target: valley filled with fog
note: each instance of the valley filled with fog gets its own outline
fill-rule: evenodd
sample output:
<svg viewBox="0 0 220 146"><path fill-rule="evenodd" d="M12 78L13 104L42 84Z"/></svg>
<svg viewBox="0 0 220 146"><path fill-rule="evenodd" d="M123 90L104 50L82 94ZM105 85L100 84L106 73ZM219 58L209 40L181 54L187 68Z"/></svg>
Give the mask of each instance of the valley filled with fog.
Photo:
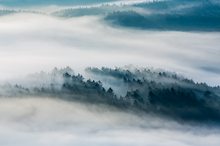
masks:
<svg viewBox="0 0 220 146"><path fill-rule="evenodd" d="M206 127L186 126L180 124L149 116L140 116L119 111L112 109L108 109L108 107L96 107L88 105L84 105L77 103L72 103L54 99L44 99L34 97L36 98L20 99L1 99L1 104L0 117L1 115L0 126L1 131L0 134L0 145L17 146L31 145L36 146L40 145L44 146L53 145L58 146L63 145L67 146L74 145L90 145L94 146L101 145L114 145L118 146L127 145L150 145L159 146L170 145L189 146L187 145L204 146L209 145L218 146L220 133L218 129Z"/></svg>
<svg viewBox="0 0 220 146"><path fill-rule="evenodd" d="M59 1L55 0L41 1L30 0L23 2L19 0L1 0L0 6L0 145L9 146L26 146L31 145L36 146L40 145L44 146L95 145L114 145L118 146L137 145L164 146L168 145L189 146L219 146L220 126L220 47L220 3L216 0L160 0L156 1L148 0L105 0L101 1L93 0L73 1L69 0Z"/></svg>

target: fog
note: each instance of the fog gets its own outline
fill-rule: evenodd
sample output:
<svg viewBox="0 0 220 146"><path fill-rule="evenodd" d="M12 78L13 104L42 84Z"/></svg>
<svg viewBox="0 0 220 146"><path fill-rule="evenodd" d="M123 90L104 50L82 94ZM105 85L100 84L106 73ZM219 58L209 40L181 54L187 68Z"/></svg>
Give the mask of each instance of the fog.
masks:
<svg viewBox="0 0 220 146"><path fill-rule="evenodd" d="M161 68L183 74L187 77L199 82L206 82L211 85L218 85L220 81L219 74L219 45L220 34L216 32L183 32L167 31L163 32L155 31L145 31L120 28L113 28L102 21L101 16L86 16L77 18L75 17L67 19L65 18L59 18L51 16L38 14L21 13L17 14L8 15L0 17L0 53L1 79L5 79L17 77L42 70L48 71L55 67L60 67L69 66L80 72L86 67L91 66L97 67L104 66L110 67L127 65L131 64L142 67L148 67Z"/></svg>
<svg viewBox="0 0 220 146"><path fill-rule="evenodd" d="M215 86L220 86L220 50L219 13L218 9L220 6L216 0L194 2L174 0L161 2L150 0L106 0L100 1L94 0L72 1L68 0L62 1L52 0L44 1L30 0L26 1L16 0L0 0L0 145L6 146L52 146L70 146L74 145L87 146L111 145L118 146L170 146L174 145L181 146L220 146L220 131L219 127L220 115L220 88ZM164 22L158 19L150 21L155 18L176 18ZM194 16L201 16L190 24L190 20L194 20ZM109 22L107 18L118 21ZM210 20L205 24L203 20ZM191 31L181 29L185 27ZM205 25L197 27L200 23Z"/></svg>
<svg viewBox="0 0 220 146"><path fill-rule="evenodd" d="M163 89L173 84L183 93L188 91L197 93L193 100L189 98L185 100L178 96L178 89L175 93L178 100L171 100L173 99L165 96L167 102L163 103L159 98L155 98L157 111L154 111L153 105L145 105L148 111L144 111L144 108L137 108L130 106L128 102L121 103L120 101L115 105L109 102L113 100L106 100L100 101L99 98L115 98L115 95L109 96L108 91L106 96L104 89L101 93L97 92L100 88L96 85L94 91L91 82L85 81L81 82L81 76L76 76L79 80L75 80L74 74L78 73L68 68L58 69L56 68L50 73L41 72L37 74L33 74L21 80L13 80L14 84L0 85L0 145L13 146L24 146L28 145L39 146L37 145L48 146L53 145L58 146L63 145L67 146L72 145L110 145L122 146L133 145L140 145L167 146L171 145L190 146L204 146L208 145L217 146L220 144L219 135L220 137L219 120L219 88L212 88L205 85L196 84L190 81L185 80L180 76L174 76L170 72L158 77L158 72L146 70L131 70L130 75L127 75L127 69L113 69L103 68L102 70L90 68L90 72L108 79L102 83L109 82L110 88L114 82L122 82L123 86L119 83L115 83L113 87L118 88L119 92L127 83L131 88L139 88L140 94L145 89L144 84L148 85L152 89L157 81L156 90ZM143 87L137 85L135 79L146 77L145 82L142 82ZM210 91L210 96L203 96L203 90ZM199 104L194 105L191 101L195 102L197 99ZM170 113L159 109L166 108ZM73 77L62 76L67 73ZM125 76L130 81L122 80ZM128 88L126 90L131 92L133 90ZM152 85L149 81L155 81ZM198 99L204 99L200 103ZM184 118L183 115L190 115ZM140 104L144 106L144 103Z"/></svg>
<svg viewBox="0 0 220 146"><path fill-rule="evenodd" d="M1 98L0 118L0 144L7 146L18 146L31 145L35 146L40 145L44 146L53 145L57 146L64 145L66 146L71 145L115 145L119 146L132 145L147 145L160 146L164 145L193 146L204 146L208 145L217 146L220 144L219 138L220 134L219 129L206 127L194 126L195 127L180 124L151 116L145 116L143 117L139 114L136 115L119 111L116 109L107 107L103 105L96 106L92 105L87 105L75 102L69 102L61 100L44 97L36 98L38 97L30 98Z"/></svg>

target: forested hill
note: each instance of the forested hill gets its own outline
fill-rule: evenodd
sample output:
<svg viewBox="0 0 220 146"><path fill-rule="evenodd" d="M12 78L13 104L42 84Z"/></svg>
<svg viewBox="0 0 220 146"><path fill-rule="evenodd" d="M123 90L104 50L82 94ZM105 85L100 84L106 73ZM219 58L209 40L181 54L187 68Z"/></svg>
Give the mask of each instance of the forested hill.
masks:
<svg viewBox="0 0 220 146"><path fill-rule="evenodd" d="M140 69L131 69L117 68L113 69L107 68L87 68L86 72L90 75L90 79L85 79L82 75L78 74L76 75L73 70L69 68L63 69L55 69L50 73L43 72L29 76L26 83L14 84L7 84L1 85L1 92L0 90L1 97L27 97L25 96L59 98L72 101L77 101L94 104L104 104L116 107L125 110L136 112L143 112L147 114L151 114L160 115L180 121L199 122L212 122L220 124L220 87L211 87L203 83L196 83L177 74L160 70Z"/></svg>

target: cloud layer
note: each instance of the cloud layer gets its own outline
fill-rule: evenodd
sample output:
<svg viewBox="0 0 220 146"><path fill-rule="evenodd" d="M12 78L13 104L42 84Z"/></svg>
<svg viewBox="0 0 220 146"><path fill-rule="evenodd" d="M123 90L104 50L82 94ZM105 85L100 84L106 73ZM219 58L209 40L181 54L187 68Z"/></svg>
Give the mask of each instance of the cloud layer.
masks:
<svg viewBox="0 0 220 146"><path fill-rule="evenodd" d="M75 75L74 71L69 68L59 70L56 68L50 73L42 72L30 75L24 80L16 81L12 84L2 85L0 89L0 108L0 144L9 146L18 145L18 146L31 145L35 146L40 145L44 146L55 145L63 145L67 146L72 145L115 145L119 146L136 145L151 145L160 146L168 145L193 146L210 145L217 146L220 144L219 137L220 133L219 128L219 122L216 124L209 123L202 125L203 121L199 119L194 123L188 123L187 120L176 121L176 115L169 119L163 112L160 117L152 111L147 113L128 106L129 110L120 106L125 104L117 102L111 102L115 97L108 89L107 93L102 87L102 83L84 79L79 75ZM115 80L117 88L130 87L126 89L130 91L140 89L147 85L151 88L155 88L155 90L166 88L173 85L178 86L180 91L187 88L198 94L198 98L208 100L215 106L219 106L219 100L212 102L213 94L219 94L219 88L212 88L205 85L196 84L191 81L184 78L173 73L156 70L143 69L139 70L135 68L119 69L121 68L114 69L104 68L100 69L94 68L88 68L86 72L96 75L98 80L100 79L105 84L112 86ZM181 108L184 113L190 113L190 104L179 101L180 104L186 104ZM211 91L204 98L202 92L207 90ZM169 97L165 97L169 103L173 101ZM167 106L167 108L172 110L172 107ZM181 98L177 94L175 98ZM209 115L215 114L209 111ZM111 80L102 80L109 78ZM144 79L148 82L146 85ZM134 96L134 99L140 100ZM125 101L126 105L130 103ZM163 143L157 142L162 140ZM158 104L158 112L160 104ZM202 108L202 104L198 105Z"/></svg>
<svg viewBox="0 0 220 146"><path fill-rule="evenodd" d="M219 4L216 0L200 1L176 0L166 1L136 0L109 1L85 0L81 1L33 0L22 1L18 0L0 0L0 96L0 145L9 146L24 146L28 145L41 146L96 145L122 146L137 145L168 146L172 145L185 146L219 146L220 96L219 87L211 87L207 85L220 85L219 50L220 43L219 22ZM61 67L68 66L72 67L59 70L55 68L52 72L48 73L54 66ZM38 74L26 75L41 70L45 71ZM91 66L100 68L88 68L85 73L84 68ZM110 69L115 67L126 66L122 68ZM195 82L207 82L201 84Z"/></svg>
<svg viewBox="0 0 220 146"><path fill-rule="evenodd" d="M10 98L1 98L0 116L2 117L0 121L0 144L3 145L12 146L16 145L18 146L31 145L36 146L40 145L45 146L53 145L58 146L63 145L67 146L74 145L90 145L94 146L101 145L115 145L119 146L136 145L149 145L160 146L164 145L195 146L204 146L208 145L217 146L220 144L219 138L220 134L218 129L203 127L194 127L186 126L152 117L141 117L118 111L113 109L109 110L104 107L96 107L88 105L84 105L77 103L67 102L54 99L45 99L35 97L35 98L24 99Z"/></svg>
<svg viewBox="0 0 220 146"><path fill-rule="evenodd" d="M180 73L199 82L206 82L211 85L218 85L220 81L219 76L219 48L218 50L220 36L219 33L197 33L175 32L160 32L132 30L112 28L101 21L101 17L94 16L90 17L86 16L82 17L67 19L53 17L39 14L22 13L20 14L10 15L1 17L0 22L0 44L1 54L1 79L10 78L17 76L21 76L27 73L37 72L40 70L50 70L55 66L60 67L69 66L79 71L88 66L96 66L94 67L107 66L112 67L116 65L121 66L130 64L142 66L146 66L158 68L162 68Z"/></svg>

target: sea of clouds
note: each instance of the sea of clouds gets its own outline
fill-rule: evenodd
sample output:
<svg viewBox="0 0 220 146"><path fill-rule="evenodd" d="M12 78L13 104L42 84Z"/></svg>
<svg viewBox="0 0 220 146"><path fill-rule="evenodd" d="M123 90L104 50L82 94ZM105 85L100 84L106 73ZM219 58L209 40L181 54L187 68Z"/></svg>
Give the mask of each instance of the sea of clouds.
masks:
<svg viewBox="0 0 220 146"><path fill-rule="evenodd" d="M174 122L165 120L157 117L136 115L120 111L111 107L107 107L103 105L98 106L83 104L75 102L69 102L57 99L32 97L28 98L1 98L0 107L0 117L1 115L0 124L0 144L7 146L22 146L31 145L36 146L40 145L45 146L53 145L58 146L63 145L67 146L74 145L84 146L89 145L95 146L100 145L114 145L119 146L136 145L167 146L171 145L186 146L205 146L209 145L216 146L220 144L219 138L220 134L219 128L194 126L184 125Z"/></svg>
<svg viewBox="0 0 220 146"><path fill-rule="evenodd" d="M52 1L49 3L38 6L34 3L29 2L28 4L24 5L18 1L8 1L0 0L1 9L0 24L0 80L2 84L9 82L15 82L29 74L43 70L47 72L53 69L55 66L59 68L66 66L70 66L75 71L85 75L84 68L91 66L96 67L104 66L109 67L132 65L140 67L145 67L160 68L183 75L198 82L205 82L209 85L216 86L220 84L220 61L219 57L220 53L220 35L219 31L177 31L169 30L165 31L157 30L144 30L122 27L124 26L113 26L104 20L105 14L92 15L90 16L85 15L77 17L57 17L54 12L77 6L60 6ZM98 105L75 102L69 102L61 99L42 97L0 97L0 145L9 146L27 146L31 145L36 146L40 145L45 146L56 145L54 146L83 145L110 145L122 146L133 145L168 146L172 145L185 146L219 146L220 142L219 138L220 134L219 127L211 125L190 125L150 115L146 115L130 113L104 105ZM105 0L116 9L129 9L132 4L144 1L129 1L110 2ZM94 2L96 6L100 7L103 3ZM14 10L8 14L5 14L5 10ZM142 13L140 8L131 9ZM124 3L128 6L125 8L121 6Z"/></svg>
<svg viewBox="0 0 220 146"><path fill-rule="evenodd" d="M88 16L66 19L37 14L23 13L3 16L0 19L0 61L1 69L0 78L3 79L35 72L42 70L48 71L55 67L69 66L78 70L90 66L98 67L103 66L113 67L116 66L122 66L131 64L143 67L148 67L161 68L182 74L199 82L206 82L211 85L218 85L220 81L219 74L219 45L220 34L217 32L183 32L167 31L163 32L157 31L146 31L121 29L113 28L105 24L100 17L92 16Z"/></svg>

